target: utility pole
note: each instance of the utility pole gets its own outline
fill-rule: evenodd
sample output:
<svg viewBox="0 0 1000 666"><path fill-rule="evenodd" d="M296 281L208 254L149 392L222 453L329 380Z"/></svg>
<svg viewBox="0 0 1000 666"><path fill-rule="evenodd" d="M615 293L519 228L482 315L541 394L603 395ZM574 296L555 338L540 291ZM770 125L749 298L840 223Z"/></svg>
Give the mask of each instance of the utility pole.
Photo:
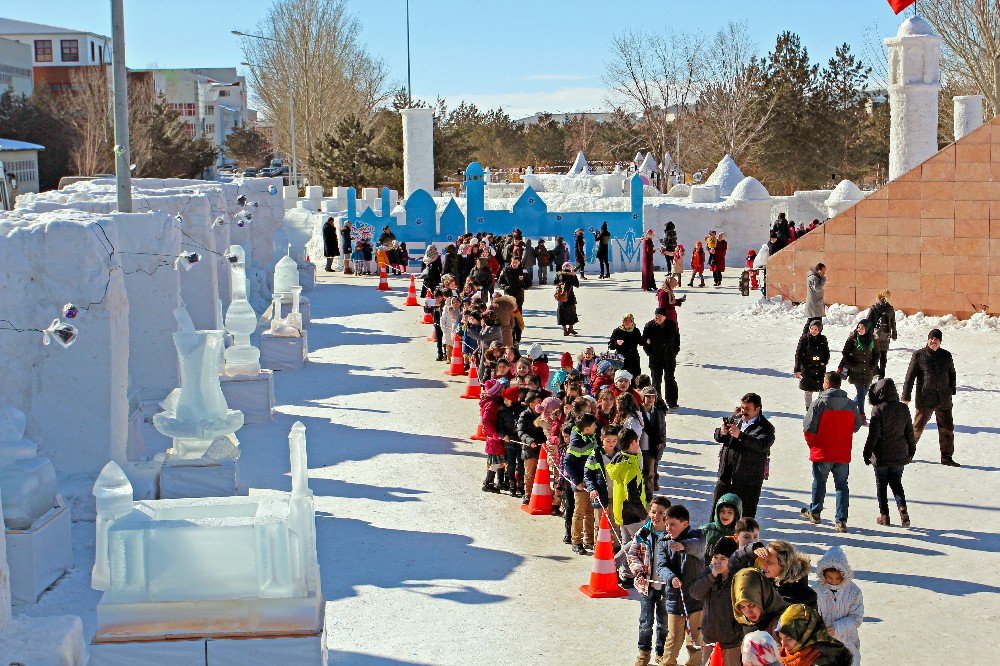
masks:
<svg viewBox="0 0 1000 666"><path fill-rule="evenodd" d="M125 47L123 0L111 0L112 30L112 74L115 156L115 168L118 212L132 213L130 137L129 132L128 92Z"/></svg>

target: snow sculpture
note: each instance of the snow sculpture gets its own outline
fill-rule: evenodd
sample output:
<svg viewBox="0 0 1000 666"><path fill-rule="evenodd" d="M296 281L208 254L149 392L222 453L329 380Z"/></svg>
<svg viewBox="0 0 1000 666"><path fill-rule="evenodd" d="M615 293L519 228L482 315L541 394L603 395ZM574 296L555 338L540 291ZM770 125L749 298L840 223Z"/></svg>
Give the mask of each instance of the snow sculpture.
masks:
<svg viewBox="0 0 1000 666"><path fill-rule="evenodd" d="M68 666L82 666L87 663L87 653L81 620L74 616L36 617L12 616L10 578L7 557L7 549L4 530L0 528L0 656L5 664L62 664ZM4 514L0 509L0 526L5 521ZM7 492L7 486L3 484L3 491ZM0 429L8 427L0 424ZM0 497L5 502L7 497Z"/></svg>
<svg viewBox="0 0 1000 666"><path fill-rule="evenodd" d="M218 437L227 437L235 442L234 434L243 424L244 417L241 412L229 409L219 381L220 367L223 356L223 331L196 331L182 305L175 312L179 329L173 336L180 364L181 387L172 391L163 402L164 411L153 417L154 426L159 432L173 440L173 447L170 452L171 458L196 459L201 457Z"/></svg>
<svg viewBox="0 0 1000 666"><path fill-rule="evenodd" d="M306 246L312 237L315 225L315 214L303 208L294 208L285 212L283 228L285 242L287 246L287 254L301 267L313 267L311 263L306 261ZM280 246L283 250L286 246Z"/></svg>
<svg viewBox="0 0 1000 666"><path fill-rule="evenodd" d="M433 110L429 108L408 108L401 110L403 135L404 179L404 197L408 199L415 190L422 189L429 193L434 192L433 127Z"/></svg>
<svg viewBox="0 0 1000 666"><path fill-rule="evenodd" d="M938 96L940 89L940 50L941 40L927 20L915 15L902 23L895 37L884 40L888 48L890 111L891 115L889 179L895 179L938 152Z"/></svg>
<svg viewBox="0 0 1000 666"><path fill-rule="evenodd" d="M980 95L953 96L954 110L954 138L956 142L967 134L979 128L984 122L984 96Z"/></svg>
<svg viewBox="0 0 1000 666"><path fill-rule="evenodd" d="M290 299L291 291L291 286L299 286L299 279L297 265L294 259L290 257L291 249L290 244L286 255L277 262L274 273L274 293L282 295L283 301L285 297Z"/></svg>
<svg viewBox="0 0 1000 666"><path fill-rule="evenodd" d="M720 161L715 170L704 183L706 185L717 185L719 189L719 195L725 197L730 196L737 185L744 179L744 175L730 155L726 154Z"/></svg>
<svg viewBox="0 0 1000 666"><path fill-rule="evenodd" d="M260 374L260 351L250 344L250 336L257 328L257 316L247 298L247 288L245 252L241 245L232 245L229 249L231 260L231 302L225 316L225 328L233 337L233 345L225 350L225 371L227 375L249 375L254 376Z"/></svg>
<svg viewBox="0 0 1000 666"><path fill-rule="evenodd" d="M865 194L852 182L848 180L842 180L832 192L825 202L827 209L829 219L843 212L863 199Z"/></svg>
<svg viewBox="0 0 1000 666"><path fill-rule="evenodd" d="M591 173L589 165L582 150L578 152L578 153L573 164L566 175L586 175Z"/></svg>
<svg viewBox="0 0 1000 666"><path fill-rule="evenodd" d="M285 319L285 324L294 328L301 334L303 324L300 309L300 302L302 286L292 286L292 310Z"/></svg>
<svg viewBox="0 0 1000 666"><path fill-rule="evenodd" d="M634 167L638 170L641 166L643 162L644 157L641 152L637 152L633 160Z"/></svg>
<svg viewBox="0 0 1000 666"><path fill-rule="evenodd" d="M0 409L0 486L3 490L3 512L6 528L12 530L28 530L37 519L53 509L57 504L58 489L55 471L51 460L45 457L37 457L37 446L23 437L26 423L26 416L21 410L8 406Z"/></svg>
<svg viewBox="0 0 1000 666"><path fill-rule="evenodd" d="M733 190L729 198L731 201L766 202L770 204L771 196L763 185L756 179L752 177L745 177Z"/></svg>
<svg viewBox="0 0 1000 666"><path fill-rule="evenodd" d="M108 463L93 489L97 502L96 549L92 588L104 591L97 607L95 645L128 641L157 641L169 638L252 637L318 635L322 632L322 599L317 558L313 496L308 487L305 427L296 421L289 435L292 492L251 489L248 496L133 501L131 486L116 463Z"/></svg>
<svg viewBox="0 0 1000 666"><path fill-rule="evenodd" d="M652 152L648 152L638 168L638 173L639 173L648 177L657 171L657 164Z"/></svg>

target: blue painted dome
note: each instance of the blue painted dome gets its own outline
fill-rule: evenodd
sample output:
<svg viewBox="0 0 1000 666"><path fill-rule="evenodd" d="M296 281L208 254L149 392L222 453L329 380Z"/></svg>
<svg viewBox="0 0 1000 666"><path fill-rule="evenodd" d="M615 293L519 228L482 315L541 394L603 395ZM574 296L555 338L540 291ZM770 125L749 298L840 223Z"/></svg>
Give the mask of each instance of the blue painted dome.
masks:
<svg viewBox="0 0 1000 666"><path fill-rule="evenodd" d="M465 172L466 179L469 181L470 177L476 176L483 177L485 173L483 167L479 163L474 161L475 162L470 163Z"/></svg>

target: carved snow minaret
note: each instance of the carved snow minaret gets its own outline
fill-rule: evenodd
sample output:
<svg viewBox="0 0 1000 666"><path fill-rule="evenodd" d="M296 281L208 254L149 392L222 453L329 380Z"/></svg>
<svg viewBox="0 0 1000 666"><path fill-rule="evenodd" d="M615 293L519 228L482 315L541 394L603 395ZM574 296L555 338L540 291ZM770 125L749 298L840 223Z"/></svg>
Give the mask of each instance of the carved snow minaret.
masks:
<svg viewBox="0 0 1000 666"><path fill-rule="evenodd" d="M938 152L938 95L941 87L940 76L940 51L941 39L926 20L915 15L902 23L895 37L885 39L889 54L889 97L891 117L889 171L890 180L900 176Z"/></svg>

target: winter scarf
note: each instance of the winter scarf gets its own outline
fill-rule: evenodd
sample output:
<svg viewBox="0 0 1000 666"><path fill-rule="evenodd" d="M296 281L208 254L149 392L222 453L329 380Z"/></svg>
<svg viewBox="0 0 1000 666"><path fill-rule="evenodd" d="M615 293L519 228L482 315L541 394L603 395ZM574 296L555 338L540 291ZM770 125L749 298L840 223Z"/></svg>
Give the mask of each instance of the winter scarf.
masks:
<svg viewBox="0 0 1000 666"><path fill-rule="evenodd" d="M851 663L851 657L845 646L838 640L830 636L818 612L810 607L802 604L793 604L782 613L777 629L782 635L794 641L794 645L787 650L782 649L782 663L788 666L819 666Z"/></svg>
<svg viewBox="0 0 1000 666"><path fill-rule="evenodd" d="M740 624L766 630L769 624L781 614L788 606L778 593L773 584L758 569L746 568L737 572L733 578L732 591L732 600L735 618ZM761 615L756 623L752 622L739 611L739 604L751 603L761 608Z"/></svg>
<svg viewBox="0 0 1000 666"><path fill-rule="evenodd" d="M865 335L858 334L855 330L855 342L858 349L874 349L875 344L873 336L871 323L867 320L863 320L857 325L863 325L865 329Z"/></svg>

